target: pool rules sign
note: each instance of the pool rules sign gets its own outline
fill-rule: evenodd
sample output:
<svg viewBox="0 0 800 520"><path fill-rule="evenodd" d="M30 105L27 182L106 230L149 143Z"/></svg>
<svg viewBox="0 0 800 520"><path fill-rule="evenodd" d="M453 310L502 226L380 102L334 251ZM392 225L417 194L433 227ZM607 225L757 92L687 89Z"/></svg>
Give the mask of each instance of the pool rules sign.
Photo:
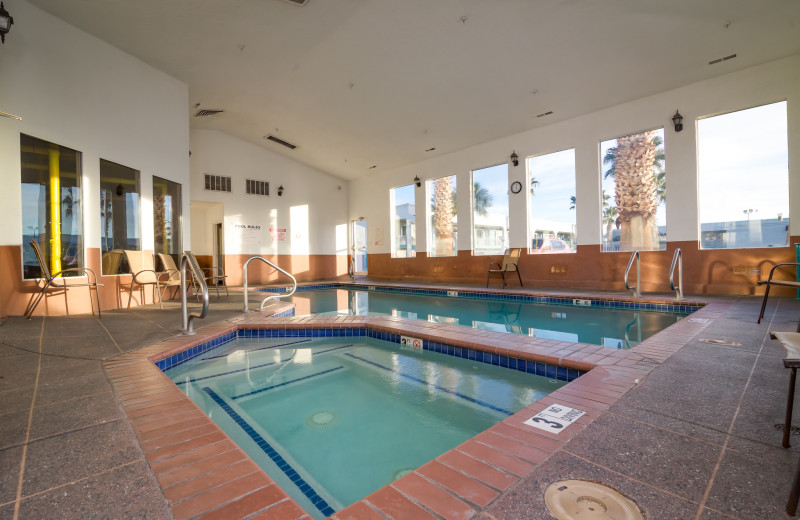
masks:
<svg viewBox="0 0 800 520"><path fill-rule="evenodd" d="M561 405L555 404L550 406L523 423L530 426L553 433L558 434L585 414L586 412Z"/></svg>

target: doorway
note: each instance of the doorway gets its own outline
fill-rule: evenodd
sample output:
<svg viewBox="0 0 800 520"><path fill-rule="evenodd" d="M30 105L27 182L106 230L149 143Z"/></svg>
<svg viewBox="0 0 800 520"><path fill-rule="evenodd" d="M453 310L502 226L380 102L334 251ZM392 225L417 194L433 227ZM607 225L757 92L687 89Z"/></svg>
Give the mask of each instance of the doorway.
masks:
<svg viewBox="0 0 800 520"><path fill-rule="evenodd" d="M352 221L352 253L350 273L351 277L358 275L368 275L367 250L367 221L362 218Z"/></svg>

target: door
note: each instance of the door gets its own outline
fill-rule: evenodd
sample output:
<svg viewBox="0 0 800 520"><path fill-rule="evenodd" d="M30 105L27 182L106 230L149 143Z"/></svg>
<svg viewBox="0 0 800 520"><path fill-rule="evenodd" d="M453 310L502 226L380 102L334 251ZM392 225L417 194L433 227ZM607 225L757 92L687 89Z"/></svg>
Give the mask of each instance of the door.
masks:
<svg viewBox="0 0 800 520"><path fill-rule="evenodd" d="M363 219L353 220L352 231L352 255L350 272L351 276L360 275L366 275L368 271L367 260L367 221Z"/></svg>

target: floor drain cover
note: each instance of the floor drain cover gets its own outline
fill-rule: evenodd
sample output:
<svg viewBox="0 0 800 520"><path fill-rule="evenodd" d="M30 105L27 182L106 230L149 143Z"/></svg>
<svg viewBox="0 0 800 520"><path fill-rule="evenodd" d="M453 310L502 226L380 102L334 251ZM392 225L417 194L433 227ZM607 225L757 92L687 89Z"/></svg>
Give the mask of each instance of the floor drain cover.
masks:
<svg viewBox="0 0 800 520"><path fill-rule="evenodd" d="M730 340L723 339L709 338L703 338L698 341L714 345L727 346L742 346L742 344L738 342Z"/></svg>
<svg viewBox="0 0 800 520"><path fill-rule="evenodd" d="M322 411L313 414L307 418L306 423L309 426L315 428L327 428L334 425L338 422L338 417L334 412Z"/></svg>
<svg viewBox="0 0 800 520"><path fill-rule="evenodd" d="M620 520L644 520L644 516L636 504L618 492L606 486L591 482L579 480L568 480L556 482L550 485L545 492L545 503L552 514L559 520L591 520L595 519Z"/></svg>

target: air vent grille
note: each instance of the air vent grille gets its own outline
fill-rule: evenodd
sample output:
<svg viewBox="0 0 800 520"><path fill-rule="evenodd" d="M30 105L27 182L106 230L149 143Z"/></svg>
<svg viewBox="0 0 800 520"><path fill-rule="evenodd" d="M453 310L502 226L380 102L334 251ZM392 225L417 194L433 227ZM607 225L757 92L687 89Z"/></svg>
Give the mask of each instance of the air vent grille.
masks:
<svg viewBox="0 0 800 520"><path fill-rule="evenodd" d="M291 4L299 6L304 6L309 1L307 0L283 0Z"/></svg>
<svg viewBox="0 0 800 520"><path fill-rule="evenodd" d="M221 109L199 109L194 116L195 118L212 116L221 113L225 111Z"/></svg>
<svg viewBox="0 0 800 520"><path fill-rule="evenodd" d="M265 181L246 179L246 193L249 194L262 195L269 196L269 183Z"/></svg>
<svg viewBox="0 0 800 520"><path fill-rule="evenodd" d="M266 139L282 145L287 147L291 149L295 149L297 145L294 145L274 136L270 135L265 138Z"/></svg>
<svg viewBox="0 0 800 520"><path fill-rule="evenodd" d="M231 177L222 176L209 174L205 174L205 189L207 190L214 191L231 192Z"/></svg>
<svg viewBox="0 0 800 520"><path fill-rule="evenodd" d="M732 59L737 57L737 55L736 54L732 54L727 56L713 60L709 61L708 64L711 65L715 64Z"/></svg>

